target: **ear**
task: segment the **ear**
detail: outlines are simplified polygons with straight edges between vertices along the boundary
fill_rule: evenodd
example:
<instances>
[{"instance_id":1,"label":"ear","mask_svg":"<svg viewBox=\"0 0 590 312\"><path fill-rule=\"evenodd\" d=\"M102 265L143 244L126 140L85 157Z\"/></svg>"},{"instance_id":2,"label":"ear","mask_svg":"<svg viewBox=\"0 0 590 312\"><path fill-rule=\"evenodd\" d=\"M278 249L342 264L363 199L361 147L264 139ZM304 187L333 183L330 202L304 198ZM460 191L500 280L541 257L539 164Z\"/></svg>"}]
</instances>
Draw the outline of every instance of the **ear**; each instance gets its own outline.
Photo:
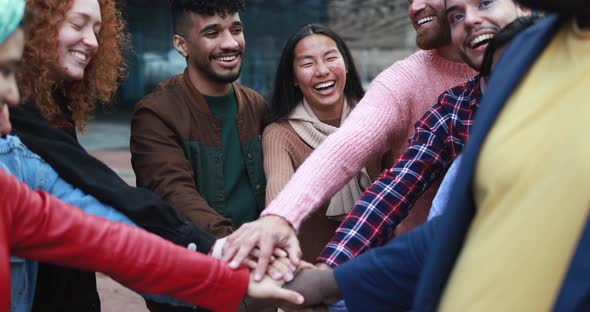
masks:
<instances>
[{"instance_id":1,"label":"ear","mask_svg":"<svg viewBox=\"0 0 590 312\"><path fill-rule=\"evenodd\" d=\"M173 37L173 44L178 53L185 58L189 55L186 41L184 37L175 34Z\"/></svg>"}]
</instances>

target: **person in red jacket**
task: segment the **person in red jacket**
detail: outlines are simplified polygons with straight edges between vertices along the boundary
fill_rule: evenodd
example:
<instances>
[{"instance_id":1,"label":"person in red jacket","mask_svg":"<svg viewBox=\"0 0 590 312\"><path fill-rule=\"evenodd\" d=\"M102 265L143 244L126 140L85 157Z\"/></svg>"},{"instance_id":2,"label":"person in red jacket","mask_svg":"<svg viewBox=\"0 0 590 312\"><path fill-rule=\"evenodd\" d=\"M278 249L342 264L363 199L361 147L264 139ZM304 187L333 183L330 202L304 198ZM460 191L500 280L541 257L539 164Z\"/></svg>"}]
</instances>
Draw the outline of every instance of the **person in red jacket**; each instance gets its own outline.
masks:
<instances>
[{"instance_id":1,"label":"person in red jacket","mask_svg":"<svg viewBox=\"0 0 590 312\"><path fill-rule=\"evenodd\" d=\"M13 255L85 270L104 272L124 285L139 291L166 295L216 311L235 311L245 295L255 298L272 298L302 303L303 298L297 293L280 288L280 283L267 278L260 283L254 282L246 267L233 271L223 262L175 245L157 236L140 229L86 214L79 209L64 203L42 191L33 191L13 176L0 169L0 311L9 311L10 277L9 256ZM21 102L14 74L22 57L25 38L20 22L24 14L25 0L0 0L0 56L0 135L4 136L12 130L8 114L8 106L16 106Z\"/></svg>"}]
</instances>

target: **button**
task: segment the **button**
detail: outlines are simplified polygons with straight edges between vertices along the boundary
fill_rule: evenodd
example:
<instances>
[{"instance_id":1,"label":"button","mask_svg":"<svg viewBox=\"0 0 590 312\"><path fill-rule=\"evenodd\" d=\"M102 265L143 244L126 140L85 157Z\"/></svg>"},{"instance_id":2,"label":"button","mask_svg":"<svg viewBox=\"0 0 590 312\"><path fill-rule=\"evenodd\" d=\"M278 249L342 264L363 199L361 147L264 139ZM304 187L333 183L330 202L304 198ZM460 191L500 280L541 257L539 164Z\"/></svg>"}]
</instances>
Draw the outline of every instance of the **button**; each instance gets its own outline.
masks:
<instances>
[{"instance_id":1,"label":"button","mask_svg":"<svg viewBox=\"0 0 590 312\"><path fill-rule=\"evenodd\" d=\"M196 251L197 249L197 245L194 243L189 243L187 248L192 251Z\"/></svg>"},{"instance_id":2,"label":"button","mask_svg":"<svg viewBox=\"0 0 590 312\"><path fill-rule=\"evenodd\" d=\"M248 153L247 156L248 159L251 160L252 160L253 156L252 153Z\"/></svg>"},{"instance_id":3,"label":"button","mask_svg":"<svg viewBox=\"0 0 590 312\"><path fill-rule=\"evenodd\" d=\"M259 191L262 189L262 185L261 184L257 184L259 185L256 185L256 190Z\"/></svg>"}]
</instances>

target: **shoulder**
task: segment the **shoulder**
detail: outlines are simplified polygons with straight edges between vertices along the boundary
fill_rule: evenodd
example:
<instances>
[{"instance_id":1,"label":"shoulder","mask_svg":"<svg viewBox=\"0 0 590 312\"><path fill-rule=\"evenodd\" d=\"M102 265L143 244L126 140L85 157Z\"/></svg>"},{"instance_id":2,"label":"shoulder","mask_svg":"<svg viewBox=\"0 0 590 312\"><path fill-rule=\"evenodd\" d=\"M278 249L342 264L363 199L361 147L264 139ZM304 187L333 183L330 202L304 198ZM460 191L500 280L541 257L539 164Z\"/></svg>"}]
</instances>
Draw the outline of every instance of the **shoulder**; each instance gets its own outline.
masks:
<instances>
[{"instance_id":1,"label":"shoulder","mask_svg":"<svg viewBox=\"0 0 590 312\"><path fill-rule=\"evenodd\" d=\"M136 111L142 109L159 110L167 106L171 99L181 96L183 93L181 89L182 73L181 75L177 75L168 80L161 82L154 91L150 93L145 96L135 105L134 110Z\"/></svg>"},{"instance_id":2,"label":"shoulder","mask_svg":"<svg viewBox=\"0 0 590 312\"><path fill-rule=\"evenodd\" d=\"M249 88L238 83L234 83L235 91L238 95L244 102L248 104L253 105L258 108L263 108L267 105L264 97L257 92Z\"/></svg>"},{"instance_id":3,"label":"shoulder","mask_svg":"<svg viewBox=\"0 0 590 312\"><path fill-rule=\"evenodd\" d=\"M296 134L293 129L288 122L289 121L282 120L271 123L266 127L263 132L263 139L268 140L270 139L279 141L283 141L288 138L292 138L296 136Z\"/></svg>"},{"instance_id":4,"label":"shoulder","mask_svg":"<svg viewBox=\"0 0 590 312\"><path fill-rule=\"evenodd\" d=\"M438 102L444 106L445 104L449 104L449 102L455 103L460 100L466 100L471 101L474 94L480 94L480 76L476 75L465 82L461 84L446 90L439 97Z\"/></svg>"}]
</instances>

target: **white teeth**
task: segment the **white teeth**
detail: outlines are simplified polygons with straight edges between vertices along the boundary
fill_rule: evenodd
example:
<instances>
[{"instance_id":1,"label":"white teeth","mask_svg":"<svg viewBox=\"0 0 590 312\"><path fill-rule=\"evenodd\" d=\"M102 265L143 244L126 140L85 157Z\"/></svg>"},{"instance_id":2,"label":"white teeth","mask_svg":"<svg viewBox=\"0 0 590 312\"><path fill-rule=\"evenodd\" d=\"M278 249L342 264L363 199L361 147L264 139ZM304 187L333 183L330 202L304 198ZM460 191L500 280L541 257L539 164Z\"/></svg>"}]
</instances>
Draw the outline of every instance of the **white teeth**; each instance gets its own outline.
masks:
<instances>
[{"instance_id":1,"label":"white teeth","mask_svg":"<svg viewBox=\"0 0 590 312\"><path fill-rule=\"evenodd\" d=\"M87 59L87 58L86 54L79 52L75 51L70 53L72 54L72 55L77 58L83 61L86 61Z\"/></svg>"},{"instance_id":2,"label":"white teeth","mask_svg":"<svg viewBox=\"0 0 590 312\"><path fill-rule=\"evenodd\" d=\"M484 41L492 39L494 36L494 34L484 34L479 36L478 36L471 41L470 44L472 48Z\"/></svg>"},{"instance_id":3,"label":"white teeth","mask_svg":"<svg viewBox=\"0 0 590 312\"><path fill-rule=\"evenodd\" d=\"M326 82L318 84L313 87L316 89L320 89L330 87L334 85L335 85L335 81L328 81L330 82Z\"/></svg>"},{"instance_id":4,"label":"white teeth","mask_svg":"<svg viewBox=\"0 0 590 312\"><path fill-rule=\"evenodd\" d=\"M425 24L434 20L436 18L433 16L428 16L430 17L426 17L421 19L417 21L417 24L421 26L421 25Z\"/></svg>"},{"instance_id":5,"label":"white teeth","mask_svg":"<svg viewBox=\"0 0 590 312\"><path fill-rule=\"evenodd\" d=\"M227 62L235 60L238 57L234 55L235 56L224 56L216 58L216 60L221 61Z\"/></svg>"}]
</instances>

